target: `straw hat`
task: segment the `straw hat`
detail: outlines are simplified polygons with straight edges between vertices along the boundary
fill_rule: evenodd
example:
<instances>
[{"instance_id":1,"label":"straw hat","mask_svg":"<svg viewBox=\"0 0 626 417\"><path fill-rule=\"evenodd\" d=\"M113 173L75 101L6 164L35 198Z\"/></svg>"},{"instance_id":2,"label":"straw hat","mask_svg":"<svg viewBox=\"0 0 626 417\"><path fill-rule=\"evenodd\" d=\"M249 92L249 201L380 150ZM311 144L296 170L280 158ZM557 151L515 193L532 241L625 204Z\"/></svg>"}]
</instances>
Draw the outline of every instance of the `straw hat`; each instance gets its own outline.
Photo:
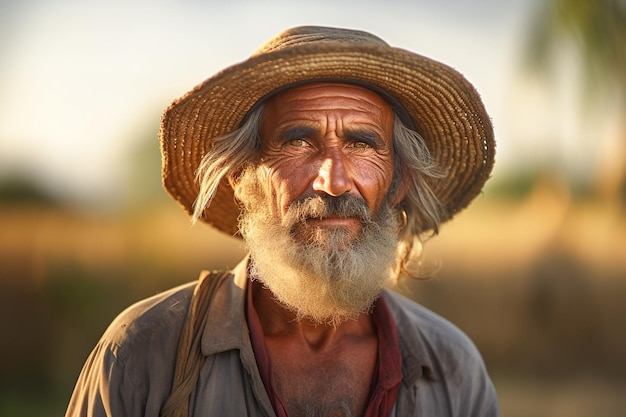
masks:
<instances>
[{"instance_id":1,"label":"straw hat","mask_svg":"<svg viewBox=\"0 0 626 417\"><path fill-rule=\"evenodd\" d=\"M433 191L447 211L442 221L446 221L470 203L479 193L490 174L494 162L495 144L491 122L477 91L461 74L448 66L420 55L390 46L380 38L366 32L334 28L306 26L293 28L282 32L259 49L247 60L227 68L201 83L173 103L164 113L159 134L163 159L162 173L164 186L171 195L191 215L199 189L195 179L195 173L203 156L209 151L213 139L237 128L251 108L258 102L279 90L305 82L334 80L367 86L385 97L410 125L422 135L435 161L448 174L443 178L429 180ZM239 210L227 181L223 181L209 209L205 210L203 220L220 230L231 235L236 235Z\"/></svg>"}]
</instances>

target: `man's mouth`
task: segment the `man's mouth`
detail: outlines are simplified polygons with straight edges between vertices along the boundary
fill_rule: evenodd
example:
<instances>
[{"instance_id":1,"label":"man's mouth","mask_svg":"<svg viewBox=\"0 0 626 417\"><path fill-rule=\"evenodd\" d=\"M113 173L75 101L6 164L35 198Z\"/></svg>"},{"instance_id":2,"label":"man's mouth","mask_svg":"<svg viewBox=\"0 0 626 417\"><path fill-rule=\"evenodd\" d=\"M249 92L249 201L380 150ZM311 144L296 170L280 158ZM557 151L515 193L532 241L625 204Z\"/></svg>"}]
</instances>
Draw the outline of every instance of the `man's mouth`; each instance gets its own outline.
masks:
<instances>
[{"instance_id":1,"label":"man's mouth","mask_svg":"<svg viewBox=\"0 0 626 417\"><path fill-rule=\"evenodd\" d=\"M340 216L325 216L323 217L312 217L305 220L306 224L319 227L353 227L357 224L361 224L362 222L359 218L351 216L352 217Z\"/></svg>"}]
</instances>

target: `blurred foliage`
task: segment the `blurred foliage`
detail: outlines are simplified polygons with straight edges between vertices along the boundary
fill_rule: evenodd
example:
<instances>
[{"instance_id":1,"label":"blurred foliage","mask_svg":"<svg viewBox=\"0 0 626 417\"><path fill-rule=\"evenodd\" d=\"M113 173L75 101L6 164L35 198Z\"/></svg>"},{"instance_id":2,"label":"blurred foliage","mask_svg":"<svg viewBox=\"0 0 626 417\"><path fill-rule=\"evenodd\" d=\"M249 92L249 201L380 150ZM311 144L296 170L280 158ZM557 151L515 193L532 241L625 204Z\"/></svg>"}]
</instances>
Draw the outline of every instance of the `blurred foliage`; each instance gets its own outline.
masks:
<instances>
[{"instance_id":1,"label":"blurred foliage","mask_svg":"<svg viewBox=\"0 0 626 417\"><path fill-rule=\"evenodd\" d=\"M548 0L540 2L533 24L530 28L528 47L529 62L535 69L547 69L553 62L556 50L562 47L564 39L573 41L581 56L580 63L583 69L583 81L588 97L600 93L613 93L616 87L621 94L626 94L626 0Z\"/></svg>"},{"instance_id":2,"label":"blurred foliage","mask_svg":"<svg viewBox=\"0 0 626 417\"><path fill-rule=\"evenodd\" d=\"M69 399L69 394L89 350L85 345L86 341L93 346L108 324L123 308L147 293L138 291L132 283L132 277L118 274L114 268L94 268L68 260L46 264L45 281L38 285L25 285L18 282L2 282L0 293L0 323L4 336L0 342L0 356L12 359L0 363L0 416L47 416L62 415ZM3 259L4 266L0 271L6 280L8 274L18 275L10 278L32 282L27 269Z\"/></svg>"},{"instance_id":3,"label":"blurred foliage","mask_svg":"<svg viewBox=\"0 0 626 417\"><path fill-rule=\"evenodd\" d=\"M157 201L163 201L169 198L162 185L161 180L161 154L157 137L157 131L154 130L154 126L158 126L158 121L151 120L142 134L140 140L135 141L129 150L123 165L128 169L124 192L124 199L130 206L147 204ZM156 112L153 114L160 114Z\"/></svg>"},{"instance_id":4,"label":"blurred foliage","mask_svg":"<svg viewBox=\"0 0 626 417\"><path fill-rule=\"evenodd\" d=\"M569 197L577 201L582 201L594 198L593 185L580 179L570 178L566 179L564 175L548 168L544 169L538 166L525 169L520 169L513 172L505 172L492 179L488 182L484 192L486 197L494 199L508 199L518 201L522 201L530 196L536 189L538 185L544 182L554 182L567 183Z\"/></svg>"},{"instance_id":5,"label":"blurred foliage","mask_svg":"<svg viewBox=\"0 0 626 417\"><path fill-rule=\"evenodd\" d=\"M485 194L492 198L505 198L521 200L529 195L532 191L541 174L538 170L519 171L505 176L501 175L496 178L493 178L488 182Z\"/></svg>"},{"instance_id":6,"label":"blurred foliage","mask_svg":"<svg viewBox=\"0 0 626 417\"><path fill-rule=\"evenodd\" d=\"M553 81L562 74L555 73L556 65L562 57L561 51L572 47L578 56L573 62L574 67L558 68L563 71L579 70L582 95L582 110L587 111L594 110L603 113L616 113L618 127L615 139L622 144L618 146L617 155L608 155L611 160L608 164L604 161L599 162L596 176L593 180L595 190L599 197L624 205L626 201L626 131L626 0L547 0L537 2L537 10L529 28L526 51L526 62L531 70L540 74ZM608 106L617 106L617 112L613 112ZM601 138L594 138L594 143L599 144ZM580 114L583 121L586 115Z\"/></svg>"},{"instance_id":7,"label":"blurred foliage","mask_svg":"<svg viewBox=\"0 0 626 417\"><path fill-rule=\"evenodd\" d=\"M0 205L9 206L16 206L31 205L47 207L58 207L62 205L62 201L51 191L28 175L23 173L15 172L16 173L5 174L0 180Z\"/></svg>"}]
</instances>

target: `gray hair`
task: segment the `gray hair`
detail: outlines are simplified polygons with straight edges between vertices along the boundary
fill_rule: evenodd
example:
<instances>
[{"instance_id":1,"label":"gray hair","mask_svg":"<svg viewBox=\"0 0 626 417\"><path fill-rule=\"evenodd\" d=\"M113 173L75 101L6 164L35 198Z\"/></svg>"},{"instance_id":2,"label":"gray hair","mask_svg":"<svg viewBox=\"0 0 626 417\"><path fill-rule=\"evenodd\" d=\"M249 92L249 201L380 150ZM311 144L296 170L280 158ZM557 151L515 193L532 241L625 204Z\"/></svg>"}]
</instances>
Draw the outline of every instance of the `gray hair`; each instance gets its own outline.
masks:
<instances>
[{"instance_id":1,"label":"gray hair","mask_svg":"<svg viewBox=\"0 0 626 417\"><path fill-rule=\"evenodd\" d=\"M430 231L430 236L438 235L441 219L445 213L445 209L428 184L428 180L445 177L445 173L438 167L432 158L424 140L419 133L406 127L396 113L394 122L393 137L393 143L395 154L394 177L390 192L396 191L398 187L406 186L405 179L408 175L409 180L406 195L398 206L406 225L401 229L398 241L398 268L396 272L408 275L407 266L411 257L416 241L421 246L425 231Z\"/></svg>"},{"instance_id":2,"label":"gray hair","mask_svg":"<svg viewBox=\"0 0 626 417\"><path fill-rule=\"evenodd\" d=\"M397 273L408 274L406 267L412 254L415 243L421 244L424 232L430 231L431 236L438 233L441 219L444 214L444 208L430 188L427 181L445 176L436 165L432 158L423 138L417 132L406 127L396 113L394 122L393 137L394 153L396 160L390 194L408 185L405 197L396 209L404 227L399 233ZM205 209L209 206L221 181L240 172L248 166L258 161L261 144L260 129L265 106L261 105L251 111L239 128L214 140L210 151L204 155L196 173L196 180L199 184L199 194L194 204L193 223L201 218ZM410 177L407 185L405 178Z\"/></svg>"},{"instance_id":3,"label":"gray hair","mask_svg":"<svg viewBox=\"0 0 626 417\"><path fill-rule=\"evenodd\" d=\"M214 139L209 152L204 155L196 172L196 180L199 184L199 193L194 203L194 211L192 219L194 223L203 216L204 210L208 208L214 196L221 181L229 176L241 171L246 166L257 159L259 154L261 141L260 130L263 113L263 106L261 105L250 113L238 129Z\"/></svg>"}]
</instances>

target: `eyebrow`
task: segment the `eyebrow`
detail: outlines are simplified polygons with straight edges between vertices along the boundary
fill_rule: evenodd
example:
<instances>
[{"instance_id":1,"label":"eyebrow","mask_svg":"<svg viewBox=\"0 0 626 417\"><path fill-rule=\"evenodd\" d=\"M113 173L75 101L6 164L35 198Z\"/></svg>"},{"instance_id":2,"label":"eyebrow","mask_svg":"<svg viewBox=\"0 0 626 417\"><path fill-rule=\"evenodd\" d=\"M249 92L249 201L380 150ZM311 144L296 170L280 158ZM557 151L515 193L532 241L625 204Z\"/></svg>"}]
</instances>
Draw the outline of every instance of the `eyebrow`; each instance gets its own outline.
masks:
<instances>
[{"instance_id":1,"label":"eyebrow","mask_svg":"<svg viewBox=\"0 0 626 417\"><path fill-rule=\"evenodd\" d=\"M385 146L385 142L384 141L379 134L371 130L365 129L349 129L344 132L347 137L353 140L358 140L374 144L376 144L378 147Z\"/></svg>"},{"instance_id":2,"label":"eyebrow","mask_svg":"<svg viewBox=\"0 0 626 417\"><path fill-rule=\"evenodd\" d=\"M301 126L290 128L283 130L279 135L280 140L288 140L307 137L310 137L316 133L316 129L311 127Z\"/></svg>"}]
</instances>

